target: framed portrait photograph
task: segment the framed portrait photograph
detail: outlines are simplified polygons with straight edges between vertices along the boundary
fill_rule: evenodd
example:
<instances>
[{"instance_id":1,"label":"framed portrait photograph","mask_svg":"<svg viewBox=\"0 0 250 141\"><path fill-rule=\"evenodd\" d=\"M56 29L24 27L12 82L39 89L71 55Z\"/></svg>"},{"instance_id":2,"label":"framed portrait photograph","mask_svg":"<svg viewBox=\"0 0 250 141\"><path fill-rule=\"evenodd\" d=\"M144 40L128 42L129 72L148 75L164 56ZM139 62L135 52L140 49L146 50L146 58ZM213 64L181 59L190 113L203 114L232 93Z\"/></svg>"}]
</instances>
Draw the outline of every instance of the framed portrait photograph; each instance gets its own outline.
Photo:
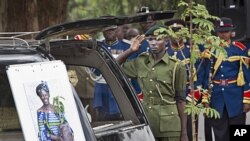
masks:
<instances>
[{"instance_id":1,"label":"framed portrait photograph","mask_svg":"<svg viewBox=\"0 0 250 141\"><path fill-rule=\"evenodd\" d=\"M60 139L60 141L84 141L85 139L83 129L82 129L78 111L73 95L72 89L70 84L65 65L60 61L51 61L47 62L43 62L9 66L7 73L16 106L25 140L28 141L55 141Z\"/></svg>"}]
</instances>

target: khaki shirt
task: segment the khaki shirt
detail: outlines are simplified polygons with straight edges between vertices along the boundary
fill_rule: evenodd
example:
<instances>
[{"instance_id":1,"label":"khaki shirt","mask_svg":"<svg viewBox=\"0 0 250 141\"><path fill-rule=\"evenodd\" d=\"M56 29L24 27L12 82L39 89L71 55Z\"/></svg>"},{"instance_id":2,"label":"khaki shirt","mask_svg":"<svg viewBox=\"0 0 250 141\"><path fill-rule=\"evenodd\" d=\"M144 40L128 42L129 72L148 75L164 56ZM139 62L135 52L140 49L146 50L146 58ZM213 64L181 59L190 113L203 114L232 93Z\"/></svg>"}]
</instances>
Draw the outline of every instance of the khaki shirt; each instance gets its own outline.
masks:
<instances>
[{"instance_id":1,"label":"khaki shirt","mask_svg":"<svg viewBox=\"0 0 250 141\"><path fill-rule=\"evenodd\" d=\"M124 71L128 76L133 78L137 78L142 90L144 96L142 104L149 120L150 126L156 138L157 137L180 137L181 126L180 119L178 113L177 106L171 102L175 100L174 98L178 96L185 100L186 94L185 95L186 87L186 70L184 64L176 60L171 58L166 54L163 57L160 61L156 62L152 56L152 55L145 53L135 59L124 63L122 67ZM161 96L166 100L173 104L170 104L162 100Z\"/></svg>"},{"instance_id":2,"label":"khaki shirt","mask_svg":"<svg viewBox=\"0 0 250 141\"><path fill-rule=\"evenodd\" d=\"M138 81L140 85L145 98L149 96L152 97L160 97L160 95L156 85L158 85L158 87L162 96L168 100L173 100L174 96L175 98L175 93L184 93L184 98L185 100L186 82L186 73L185 66L181 62L177 62L177 60L170 58L166 53L160 61L156 62L155 61L153 57L153 56L148 53L144 53L140 55L140 56L133 60L126 62L122 65L122 67L124 71L128 76L133 78L137 78ZM175 72L175 76L174 73L174 68L177 64Z\"/></svg>"}]
</instances>

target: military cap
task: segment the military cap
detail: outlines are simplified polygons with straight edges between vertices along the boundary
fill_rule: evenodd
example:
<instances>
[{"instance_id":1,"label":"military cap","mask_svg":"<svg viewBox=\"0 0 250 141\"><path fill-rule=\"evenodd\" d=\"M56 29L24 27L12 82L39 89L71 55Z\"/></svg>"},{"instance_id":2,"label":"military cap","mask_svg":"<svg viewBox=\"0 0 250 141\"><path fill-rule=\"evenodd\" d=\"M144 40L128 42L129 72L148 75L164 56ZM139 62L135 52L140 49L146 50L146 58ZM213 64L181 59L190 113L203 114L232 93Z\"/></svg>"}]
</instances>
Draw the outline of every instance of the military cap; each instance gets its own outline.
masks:
<instances>
[{"instance_id":1,"label":"military cap","mask_svg":"<svg viewBox=\"0 0 250 141\"><path fill-rule=\"evenodd\" d=\"M165 22L166 27L167 26L171 28L172 28L173 31L177 31L183 27L187 26L186 25L185 21L184 21L180 19L172 19Z\"/></svg>"},{"instance_id":2,"label":"military cap","mask_svg":"<svg viewBox=\"0 0 250 141\"><path fill-rule=\"evenodd\" d=\"M102 29L102 31L105 31L113 29L117 29L118 26L116 25L111 25L113 26L109 26Z\"/></svg>"},{"instance_id":3,"label":"military cap","mask_svg":"<svg viewBox=\"0 0 250 141\"><path fill-rule=\"evenodd\" d=\"M146 13L155 11L157 11L153 9L148 7L142 7L135 13L139 13L137 14L142 13Z\"/></svg>"},{"instance_id":4,"label":"military cap","mask_svg":"<svg viewBox=\"0 0 250 141\"><path fill-rule=\"evenodd\" d=\"M176 26L174 27L179 26L185 26L185 21L184 21L180 19L169 19L171 20L167 20L165 23L166 26Z\"/></svg>"},{"instance_id":5,"label":"military cap","mask_svg":"<svg viewBox=\"0 0 250 141\"><path fill-rule=\"evenodd\" d=\"M167 27L163 25L155 25L149 29L145 34L146 36L153 35L167 34L167 32L165 31L156 33L155 31L161 28L162 28L166 29Z\"/></svg>"},{"instance_id":6,"label":"military cap","mask_svg":"<svg viewBox=\"0 0 250 141\"><path fill-rule=\"evenodd\" d=\"M220 20L216 21L215 24L215 31L217 32L230 31L235 29L235 27L232 22L232 19L230 18L225 17L221 17Z\"/></svg>"}]
</instances>

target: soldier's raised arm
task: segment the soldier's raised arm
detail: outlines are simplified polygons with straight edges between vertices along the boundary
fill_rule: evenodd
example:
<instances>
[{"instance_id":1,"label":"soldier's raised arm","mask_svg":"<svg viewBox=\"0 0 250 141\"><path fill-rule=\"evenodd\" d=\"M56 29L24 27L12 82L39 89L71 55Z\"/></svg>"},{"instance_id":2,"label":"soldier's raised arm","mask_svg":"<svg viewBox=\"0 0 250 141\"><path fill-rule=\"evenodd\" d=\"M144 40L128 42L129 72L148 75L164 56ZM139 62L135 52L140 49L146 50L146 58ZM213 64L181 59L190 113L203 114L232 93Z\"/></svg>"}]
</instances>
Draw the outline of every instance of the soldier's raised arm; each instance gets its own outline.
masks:
<instances>
[{"instance_id":1,"label":"soldier's raised arm","mask_svg":"<svg viewBox=\"0 0 250 141\"><path fill-rule=\"evenodd\" d=\"M131 40L131 44L130 48L125 51L119 55L116 59L116 61L120 64L124 63L131 54L139 50L141 43L144 39L145 37L145 35L137 35L136 37Z\"/></svg>"}]
</instances>

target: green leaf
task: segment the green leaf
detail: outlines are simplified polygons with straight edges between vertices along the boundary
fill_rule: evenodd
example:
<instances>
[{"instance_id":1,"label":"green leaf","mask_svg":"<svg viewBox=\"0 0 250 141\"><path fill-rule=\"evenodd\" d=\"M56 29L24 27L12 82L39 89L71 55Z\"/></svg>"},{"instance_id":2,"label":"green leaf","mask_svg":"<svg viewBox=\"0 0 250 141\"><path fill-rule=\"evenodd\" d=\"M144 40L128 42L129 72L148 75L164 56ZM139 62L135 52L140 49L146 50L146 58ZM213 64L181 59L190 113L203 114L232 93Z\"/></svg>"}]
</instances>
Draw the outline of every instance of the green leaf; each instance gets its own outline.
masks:
<instances>
[{"instance_id":1,"label":"green leaf","mask_svg":"<svg viewBox=\"0 0 250 141\"><path fill-rule=\"evenodd\" d=\"M64 101L64 98L60 96L57 96L53 98L53 105L55 109L56 113L60 114L64 112L64 105L62 101L60 100L63 99Z\"/></svg>"},{"instance_id":2,"label":"green leaf","mask_svg":"<svg viewBox=\"0 0 250 141\"><path fill-rule=\"evenodd\" d=\"M188 114L186 115L190 115L192 111L191 112L191 108L188 108L183 111L186 113Z\"/></svg>"},{"instance_id":3,"label":"green leaf","mask_svg":"<svg viewBox=\"0 0 250 141\"><path fill-rule=\"evenodd\" d=\"M214 114L214 113L213 109L210 109L210 117L213 118Z\"/></svg>"}]
</instances>

